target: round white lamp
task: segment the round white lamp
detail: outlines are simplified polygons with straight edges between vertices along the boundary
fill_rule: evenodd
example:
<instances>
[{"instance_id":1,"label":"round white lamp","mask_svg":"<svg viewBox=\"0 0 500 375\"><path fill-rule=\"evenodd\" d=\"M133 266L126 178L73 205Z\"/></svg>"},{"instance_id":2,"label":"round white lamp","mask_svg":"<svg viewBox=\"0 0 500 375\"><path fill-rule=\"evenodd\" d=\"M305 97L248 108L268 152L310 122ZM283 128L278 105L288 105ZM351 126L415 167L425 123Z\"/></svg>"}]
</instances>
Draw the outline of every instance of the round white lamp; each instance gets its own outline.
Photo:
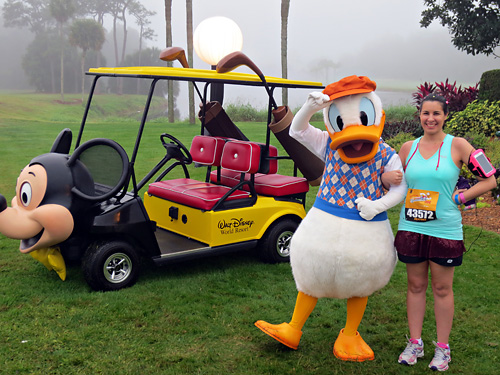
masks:
<instances>
[{"instance_id":1,"label":"round white lamp","mask_svg":"<svg viewBox=\"0 0 500 375\"><path fill-rule=\"evenodd\" d=\"M213 67L224 57L230 53L237 51L241 51L243 43L243 39L241 31L237 24L232 20L228 18L220 16L204 19L195 29L193 37L193 42L195 51L199 58Z\"/></svg>"}]
</instances>

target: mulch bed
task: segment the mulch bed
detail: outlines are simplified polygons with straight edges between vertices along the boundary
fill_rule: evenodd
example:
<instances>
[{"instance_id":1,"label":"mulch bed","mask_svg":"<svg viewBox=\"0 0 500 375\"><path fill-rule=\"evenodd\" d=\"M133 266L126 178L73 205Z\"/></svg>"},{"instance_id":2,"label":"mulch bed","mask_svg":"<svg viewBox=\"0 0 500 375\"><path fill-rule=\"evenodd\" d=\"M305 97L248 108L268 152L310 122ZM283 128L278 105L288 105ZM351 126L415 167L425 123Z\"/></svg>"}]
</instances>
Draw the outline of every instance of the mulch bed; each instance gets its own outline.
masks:
<instances>
[{"instance_id":1,"label":"mulch bed","mask_svg":"<svg viewBox=\"0 0 500 375\"><path fill-rule=\"evenodd\" d=\"M500 205L496 204L496 200L492 197L490 191L481 196L481 200L478 199L477 202L481 202L489 205L489 207L478 207L472 210L462 211L462 222L464 225L468 225L477 227L481 227L485 230L495 232L500 234Z\"/></svg>"}]
</instances>

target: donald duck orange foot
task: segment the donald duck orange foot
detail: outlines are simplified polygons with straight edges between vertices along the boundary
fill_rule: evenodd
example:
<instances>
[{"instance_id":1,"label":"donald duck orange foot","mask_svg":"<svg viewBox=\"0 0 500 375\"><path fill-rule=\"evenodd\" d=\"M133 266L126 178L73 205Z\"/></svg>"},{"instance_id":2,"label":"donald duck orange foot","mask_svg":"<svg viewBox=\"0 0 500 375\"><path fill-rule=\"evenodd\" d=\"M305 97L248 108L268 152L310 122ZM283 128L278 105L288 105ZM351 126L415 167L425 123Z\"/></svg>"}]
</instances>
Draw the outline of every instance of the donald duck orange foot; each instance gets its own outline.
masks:
<instances>
[{"instance_id":1,"label":"donald duck orange foot","mask_svg":"<svg viewBox=\"0 0 500 375\"><path fill-rule=\"evenodd\" d=\"M342 329L339 334L333 348L333 354L338 358L345 361L351 361L362 362L366 360L374 360L374 353L370 347L366 343L358 332L351 336L344 333L344 329Z\"/></svg>"},{"instance_id":2,"label":"donald duck orange foot","mask_svg":"<svg viewBox=\"0 0 500 375\"><path fill-rule=\"evenodd\" d=\"M266 322L262 320L258 320L255 324L255 326L265 333L281 343L292 349L297 350L300 339L302 335L302 331L293 327L288 323L284 323L276 325L271 324Z\"/></svg>"}]
</instances>

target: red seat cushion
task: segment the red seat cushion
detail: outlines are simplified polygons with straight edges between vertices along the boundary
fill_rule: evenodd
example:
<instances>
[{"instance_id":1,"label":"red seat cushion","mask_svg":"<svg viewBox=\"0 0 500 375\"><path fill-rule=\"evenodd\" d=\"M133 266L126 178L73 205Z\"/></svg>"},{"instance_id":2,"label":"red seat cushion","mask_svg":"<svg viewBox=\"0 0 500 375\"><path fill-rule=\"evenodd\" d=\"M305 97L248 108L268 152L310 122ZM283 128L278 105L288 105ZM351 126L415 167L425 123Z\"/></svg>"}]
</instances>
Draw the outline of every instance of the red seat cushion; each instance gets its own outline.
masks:
<instances>
[{"instance_id":1,"label":"red seat cushion","mask_svg":"<svg viewBox=\"0 0 500 375\"><path fill-rule=\"evenodd\" d=\"M194 161L200 164L206 165L210 165L219 166L220 164L223 149L225 143L225 139L217 137L207 136L203 136L199 135L194 137L191 145L190 152Z\"/></svg>"},{"instance_id":2,"label":"red seat cushion","mask_svg":"<svg viewBox=\"0 0 500 375\"><path fill-rule=\"evenodd\" d=\"M178 179L155 182L149 185L148 194L165 199L196 208L206 210L211 210L216 203L231 189L227 186L216 185L187 178ZM228 201L245 198L249 198L249 193L241 190L236 190L226 199Z\"/></svg>"},{"instance_id":3,"label":"red seat cushion","mask_svg":"<svg viewBox=\"0 0 500 375\"><path fill-rule=\"evenodd\" d=\"M238 172L250 173L254 173L258 172L260 165L261 147L257 144L252 142L240 141L230 141L225 144L222 155L221 162L221 167L227 169Z\"/></svg>"},{"instance_id":4,"label":"red seat cushion","mask_svg":"<svg viewBox=\"0 0 500 375\"><path fill-rule=\"evenodd\" d=\"M257 194L272 196L283 196L304 193L309 190L309 185L306 178L275 174L262 174L259 173L255 174L254 183L255 189ZM228 186L235 186L240 180L241 173L236 172L224 169L222 168L220 184ZM210 180L215 183L217 182L217 171L213 171L210 176ZM247 174L245 176L245 180L249 180L251 175ZM249 190L248 184L243 186L244 190Z\"/></svg>"}]
</instances>

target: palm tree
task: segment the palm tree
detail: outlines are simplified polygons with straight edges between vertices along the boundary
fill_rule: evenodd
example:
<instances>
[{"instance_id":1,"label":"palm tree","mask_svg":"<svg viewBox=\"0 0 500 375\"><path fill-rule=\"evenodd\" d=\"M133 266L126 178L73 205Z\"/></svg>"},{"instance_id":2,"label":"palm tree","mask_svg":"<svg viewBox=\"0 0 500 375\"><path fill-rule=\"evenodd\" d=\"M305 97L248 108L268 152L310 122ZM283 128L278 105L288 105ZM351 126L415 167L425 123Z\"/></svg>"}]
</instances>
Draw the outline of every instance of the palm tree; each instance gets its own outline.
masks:
<instances>
[{"instance_id":1,"label":"palm tree","mask_svg":"<svg viewBox=\"0 0 500 375\"><path fill-rule=\"evenodd\" d=\"M105 41L105 34L102 25L98 22L91 19L81 19L75 21L72 25L70 31L69 40L71 44L82 49L81 65L82 81L82 103L84 98L85 76L85 59L87 51L90 50L100 51Z\"/></svg>"},{"instance_id":2,"label":"palm tree","mask_svg":"<svg viewBox=\"0 0 500 375\"><path fill-rule=\"evenodd\" d=\"M192 4L192 0L186 0L186 12L187 34L187 45L188 61L189 67L193 67L193 23ZM193 83L188 83L189 112L189 123L194 125L195 121L194 95L194 90Z\"/></svg>"},{"instance_id":3,"label":"palm tree","mask_svg":"<svg viewBox=\"0 0 500 375\"><path fill-rule=\"evenodd\" d=\"M172 8L172 0L165 0L165 9L166 31L166 47L172 47L172 25L171 21L172 11L171 6ZM172 124L175 120L174 103L173 82L170 80L168 80L168 106L167 110L168 116L168 121ZM172 62L167 62L167 66L172 66Z\"/></svg>"},{"instance_id":4,"label":"palm tree","mask_svg":"<svg viewBox=\"0 0 500 375\"><path fill-rule=\"evenodd\" d=\"M60 61L61 68L60 75L60 86L61 100L64 101L64 42L63 27L66 22L71 18L75 11L75 7L72 0L50 0L49 8L52 16L56 19L58 26L60 41L61 50Z\"/></svg>"},{"instance_id":5,"label":"palm tree","mask_svg":"<svg viewBox=\"0 0 500 375\"><path fill-rule=\"evenodd\" d=\"M142 64L142 60L143 40L153 40L156 36L153 29L148 26L151 24L150 17L154 16L157 12L147 10L142 4L138 3L133 3L130 8L130 12L136 19L136 24L140 27L139 34L139 51L138 58L139 56L138 65L141 66ZM137 93L141 92L140 91L141 80L137 80Z\"/></svg>"},{"instance_id":6,"label":"palm tree","mask_svg":"<svg viewBox=\"0 0 500 375\"><path fill-rule=\"evenodd\" d=\"M288 74L287 59L287 35L288 19L290 4L290 0L282 0L281 5L281 58L282 74L282 78L288 78ZM287 88L282 88L282 104L286 106L288 103L288 92Z\"/></svg>"}]
</instances>

